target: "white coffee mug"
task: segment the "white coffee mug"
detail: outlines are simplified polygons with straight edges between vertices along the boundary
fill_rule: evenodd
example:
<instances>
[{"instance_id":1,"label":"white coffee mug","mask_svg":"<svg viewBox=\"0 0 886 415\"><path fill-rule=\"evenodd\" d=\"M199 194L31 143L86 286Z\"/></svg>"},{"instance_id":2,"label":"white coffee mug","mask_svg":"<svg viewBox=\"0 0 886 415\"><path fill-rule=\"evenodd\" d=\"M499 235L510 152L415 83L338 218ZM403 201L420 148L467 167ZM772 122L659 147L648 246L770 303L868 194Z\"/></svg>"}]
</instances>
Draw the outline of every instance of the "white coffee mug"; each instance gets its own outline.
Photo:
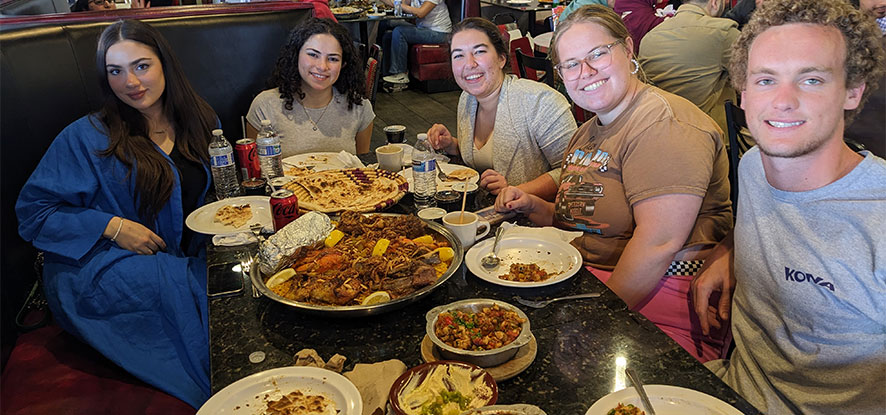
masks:
<instances>
[{"instance_id":1,"label":"white coffee mug","mask_svg":"<svg viewBox=\"0 0 886 415\"><path fill-rule=\"evenodd\" d=\"M486 236L490 230L490 225L488 221L484 220L480 220L476 214L471 212L464 212L462 217L462 211L457 211L446 214L442 219L445 227L451 231L461 242L465 250L472 245L478 240ZM485 228L482 232L478 234L478 228Z\"/></svg>"},{"instance_id":2,"label":"white coffee mug","mask_svg":"<svg viewBox=\"0 0 886 415\"><path fill-rule=\"evenodd\" d=\"M400 171L402 167L402 162L403 148L395 145L385 145L379 147L375 150L378 161L378 167L381 169L396 172Z\"/></svg>"}]
</instances>

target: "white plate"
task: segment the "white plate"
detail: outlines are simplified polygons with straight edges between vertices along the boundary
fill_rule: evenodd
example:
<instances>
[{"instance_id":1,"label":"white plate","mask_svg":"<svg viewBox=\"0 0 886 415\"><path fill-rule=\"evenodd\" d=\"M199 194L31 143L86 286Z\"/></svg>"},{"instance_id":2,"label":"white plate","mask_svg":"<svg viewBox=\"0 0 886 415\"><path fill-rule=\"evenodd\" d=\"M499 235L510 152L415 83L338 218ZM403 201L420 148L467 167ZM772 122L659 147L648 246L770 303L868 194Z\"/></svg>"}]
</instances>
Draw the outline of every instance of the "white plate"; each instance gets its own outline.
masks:
<instances>
[{"instance_id":1,"label":"white plate","mask_svg":"<svg viewBox=\"0 0 886 415\"><path fill-rule=\"evenodd\" d=\"M471 272L478 277L491 283L504 286L525 288L545 286L555 284L570 278L578 272L582 265L582 259L578 250L573 246L565 242L530 236L517 235L513 237L502 236L499 246L499 255L501 261L498 267L490 271L483 267L480 263L480 259L492 250L495 238L489 238L474 245L465 255L465 262ZM500 275L507 274L512 263L534 263L547 272L561 273L544 281L538 282L519 282L500 279Z\"/></svg>"},{"instance_id":2,"label":"white plate","mask_svg":"<svg viewBox=\"0 0 886 415\"><path fill-rule=\"evenodd\" d=\"M229 385L211 397L198 411L196 415L221 415L225 414L242 415L259 415L264 413L267 401L276 399L297 389L307 392L323 394L333 401L336 408L328 412L329 415L362 415L362 400L359 392L351 382L340 374L324 369L313 367L284 367L269 370L248 376Z\"/></svg>"},{"instance_id":3,"label":"white plate","mask_svg":"<svg viewBox=\"0 0 886 415\"><path fill-rule=\"evenodd\" d=\"M379 13L369 13L368 12L367 17L371 19L377 19L386 16L386 13L382 12L377 12Z\"/></svg>"},{"instance_id":4,"label":"white plate","mask_svg":"<svg viewBox=\"0 0 886 415\"><path fill-rule=\"evenodd\" d=\"M665 385L646 385L646 392L657 415L742 415L737 409L714 397L697 391L680 387ZM631 387L617 391L603 397L594 403L588 410L585 415L604 415L610 410L616 407L618 403L629 404L642 408L640 398L635 389Z\"/></svg>"},{"instance_id":5,"label":"white plate","mask_svg":"<svg viewBox=\"0 0 886 415\"><path fill-rule=\"evenodd\" d=\"M213 235L220 234L226 234L250 229L249 224L259 223L266 228L268 227L273 228L273 221L269 201L271 197L265 196L243 196L220 200L203 206L190 213L186 219L185 223L187 227L196 232ZM216 211L226 205L243 205L242 204L250 204L253 216L247 223L238 228L229 225L225 225L214 221Z\"/></svg>"},{"instance_id":6,"label":"white plate","mask_svg":"<svg viewBox=\"0 0 886 415\"><path fill-rule=\"evenodd\" d=\"M531 0L507 0L506 3L511 4L527 4L531 3Z\"/></svg>"},{"instance_id":7,"label":"white plate","mask_svg":"<svg viewBox=\"0 0 886 415\"><path fill-rule=\"evenodd\" d=\"M294 155L283 159L284 166L284 170L292 166L304 168L313 166L313 171L321 171L347 168L347 166L337 158L338 153L334 152L316 152Z\"/></svg>"},{"instance_id":8,"label":"white plate","mask_svg":"<svg viewBox=\"0 0 886 415\"><path fill-rule=\"evenodd\" d=\"M449 174L455 170L464 169L468 169L473 171L474 175L465 182L478 183L480 177L479 173L469 167L455 164L438 162L437 167L441 169L444 173ZM405 178L409 184L409 192L413 192L412 168L405 168L398 173ZM453 185L461 182L454 181L444 182L437 177L437 191L451 190Z\"/></svg>"}]
</instances>

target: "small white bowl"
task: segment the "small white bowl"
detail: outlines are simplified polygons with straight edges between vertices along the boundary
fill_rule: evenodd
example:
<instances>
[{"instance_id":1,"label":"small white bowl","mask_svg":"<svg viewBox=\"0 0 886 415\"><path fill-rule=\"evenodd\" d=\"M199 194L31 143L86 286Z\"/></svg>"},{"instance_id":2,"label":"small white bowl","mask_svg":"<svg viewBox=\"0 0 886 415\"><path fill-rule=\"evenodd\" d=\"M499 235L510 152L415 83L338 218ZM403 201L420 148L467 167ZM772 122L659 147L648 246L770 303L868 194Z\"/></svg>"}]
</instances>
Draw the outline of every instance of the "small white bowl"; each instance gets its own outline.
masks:
<instances>
[{"instance_id":1,"label":"small white bowl","mask_svg":"<svg viewBox=\"0 0 886 415\"><path fill-rule=\"evenodd\" d=\"M438 221L447 213L444 209L437 207L432 207L428 208L422 209L417 212L418 217L424 220L429 221Z\"/></svg>"}]
</instances>

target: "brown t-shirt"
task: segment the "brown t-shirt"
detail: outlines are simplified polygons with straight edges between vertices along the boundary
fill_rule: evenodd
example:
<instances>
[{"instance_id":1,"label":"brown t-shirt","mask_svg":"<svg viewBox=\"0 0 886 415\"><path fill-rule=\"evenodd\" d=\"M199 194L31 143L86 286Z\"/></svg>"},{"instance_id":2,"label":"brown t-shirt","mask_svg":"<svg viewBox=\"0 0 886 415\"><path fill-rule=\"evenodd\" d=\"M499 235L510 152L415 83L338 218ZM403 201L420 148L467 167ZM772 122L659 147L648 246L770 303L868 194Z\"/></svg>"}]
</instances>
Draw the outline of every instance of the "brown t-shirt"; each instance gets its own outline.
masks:
<instances>
[{"instance_id":1,"label":"brown t-shirt","mask_svg":"<svg viewBox=\"0 0 886 415\"><path fill-rule=\"evenodd\" d=\"M722 139L723 133L712 119L687 100L652 86L643 85L627 109L609 125L601 126L595 117L584 124L572 138L564 157L560 184L555 204L555 223L561 227L585 231L584 235L574 242L581 252L586 263L605 269L614 268L636 226L631 205L645 199L666 194L690 194L704 197L698 217L684 247L718 243L732 226L732 212L729 198L728 161Z\"/></svg>"}]
</instances>

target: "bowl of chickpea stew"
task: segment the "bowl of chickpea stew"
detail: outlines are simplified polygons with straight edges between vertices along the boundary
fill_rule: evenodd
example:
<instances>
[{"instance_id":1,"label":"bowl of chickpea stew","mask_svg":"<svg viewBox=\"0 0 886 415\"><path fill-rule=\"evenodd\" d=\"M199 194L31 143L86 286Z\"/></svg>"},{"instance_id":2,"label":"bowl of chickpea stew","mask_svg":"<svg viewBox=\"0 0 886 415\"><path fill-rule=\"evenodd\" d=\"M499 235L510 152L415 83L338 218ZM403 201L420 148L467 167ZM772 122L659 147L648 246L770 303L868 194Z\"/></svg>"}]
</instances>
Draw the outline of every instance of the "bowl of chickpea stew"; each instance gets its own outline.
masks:
<instances>
[{"instance_id":1,"label":"bowl of chickpea stew","mask_svg":"<svg viewBox=\"0 0 886 415\"><path fill-rule=\"evenodd\" d=\"M523 311L508 303L491 299L467 299L436 307L429 311L426 316L427 321L426 328L427 335L438 348L443 359L456 360L474 364L481 367L490 367L499 365L513 358L521 347L529 343L532 338L529 319Z\"/></svg>"}]
</instances>

